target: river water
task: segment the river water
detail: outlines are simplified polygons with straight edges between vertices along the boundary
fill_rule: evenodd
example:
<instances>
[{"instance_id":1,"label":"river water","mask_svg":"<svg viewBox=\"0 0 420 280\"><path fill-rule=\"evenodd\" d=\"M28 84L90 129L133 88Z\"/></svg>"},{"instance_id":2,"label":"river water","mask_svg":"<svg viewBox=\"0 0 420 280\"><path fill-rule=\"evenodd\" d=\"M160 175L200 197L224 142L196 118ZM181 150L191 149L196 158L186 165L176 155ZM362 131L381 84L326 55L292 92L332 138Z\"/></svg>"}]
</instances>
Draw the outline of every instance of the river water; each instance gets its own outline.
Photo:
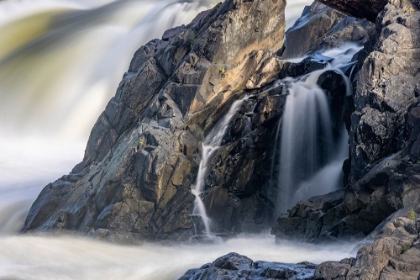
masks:
<instances>
[{"instance_id":1,"label":"river water","mask_svg":"<svg viewBox=\"0 0 420 280\"><path fill-rule=\"evenodd\" d=\"M164 30L182 23L188 23L198 12L214 5L218 1L124 0L8 0L0 2L0 99L0 279L174 279L187 269L200 266L228 252L235 251L257 260L288 262L310 261L318 262L349 257L352 244L342 244L331 247L318 247L307 244L283 243L275 246L273 236L242 237L219 244L163 246L154 244L145 244L141 246L124 246L70 236L57 237L16 235L32 203L42 188L48 183L69 172L74 165L81 161L89 132L97 117L113 94L135 50L150 39L160 37ZM308 0L291 0L286 15L289 27L298 16Z\"/></svg>"}]
</instances>

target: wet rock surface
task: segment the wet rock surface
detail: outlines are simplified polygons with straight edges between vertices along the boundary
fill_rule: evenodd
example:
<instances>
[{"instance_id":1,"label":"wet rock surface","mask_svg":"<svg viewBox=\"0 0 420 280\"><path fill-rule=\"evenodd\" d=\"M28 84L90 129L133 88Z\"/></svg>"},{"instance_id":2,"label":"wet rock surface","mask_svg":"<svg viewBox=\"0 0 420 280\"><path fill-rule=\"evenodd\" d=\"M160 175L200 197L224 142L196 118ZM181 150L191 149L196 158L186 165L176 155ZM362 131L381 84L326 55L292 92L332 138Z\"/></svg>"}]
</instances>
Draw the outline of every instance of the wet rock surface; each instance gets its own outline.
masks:
<instances>
[{"instance_id":1,"label":"wet rock surface","mask_svg":"<svg viewBox=\"0 0 420 280\"><path fill-rule=\"evenodd\" d=\"M281 57L288 58L304 57L303 56L342 45L343 43L354 42L358 43L362 45L368 42L370 38L374 36L375 32L375 25L365 19L358 19L348 16L321 3L315 2L310 6L307 6L304 10L301 17L297 20L293 27L287 30L284 49ZM312 38L309 40L306 38Z\"/></svg>"},{"instance_id":2,"label":"wet rock surface","mask_svg":"<svg viewBox=\"0 0 420 280\"><path fill-rule=\"evenodd\" d=\"M182 26L166 31L161 40L153 40L137 51L115 95L99 118L91 133L83 162L76 166L70 174L45 187L31 209L22 231L59 231L74 230L88 233L94 237L125 241L136 240L187 240L201 230L191 214L195 197L191 193L200 160L201 143L204 137L229 108L233 101L245 95L243 89L261 88L276 79L283 68L288 68L290 63L280 62L273 53L282 46L284 38L284 1L246 1L228 0L211 10L201 13L187 26ZM257 217L263 221L250 222L255 229L268 220L264 213L269 202L265 196L256 193L262 188L253 186L248 181L258 182L259 178L245 172L230 178L237 169L233 164L218 168L230 174L216 186L210 181L210 189L206 205L217 210L222 206L223 212L214 212L222 232L234 232L240 230L241 221ZM247 125L247 118L242 115L230 132L235 140L218 156L238 160L251 174L259 157L250 147L242 156L236 156L244 146L253 146L238 138L240 128ZM276 115L278 99L266 95L258 100L269 113L255 111L255 120L262 123ZM255 146L260 148L258 142L262 142L267 133L262 125L250 138L260 138ZM258 209L262 215L255 215Z\"/></svg>"},{"instance_id":3,"label":"wet rock surface","mask_svg":"<svg viewBox=\"0 0 420 280\"><path fill-rule=\"evenodd\" d=\"M377 28L380 32L378 37L373 36L366 44L368 49L373 49L366 57L355 78L354 111L351 115L350 136L350 145L351 157L344 165L346 187L342 200L334 200L339 203L324 207L321 211L313 201L321 198L311 199L307 202L301 202L286 214L281 215L275 225L273 232L279 237L295 238L319 242L328 239L362 237L368 235L384 220L399 209L413 207L416 212L420 187L417 178L419 169L418 162L418 121L417 110L419 102L417 92L420 62L417 55L420 42L419 33L419 19L420 13L411 1L395 1L386 6L378 17ZM298 224L296 236L291 226ZM328 200L331 195L326 195L322 200ZM299 213L295 209L305 209ZM325 218L329 225L325 226Z\"/></svg>"},{"instance_id":4,"label":"wet rock surface","mask_svg":"<svg viewBox=\"0 0 420 280\"><path fill-rule=\"evenodd\" d=\"M297 77L325 67L328 61L314 55L296 63L289 62L276 55L276 51L282 47L284 35L284 1L226 1L213 9L202 13L189 25L167 30L161 40L153 40L137 51L114 97L96 123L89 140L84 159L72 172L46 187L35 202L26 220L23 231L61 231L74 230L87 233L93 237L124 241L141 240L187 240L202 233L203 226L199 218L191 215L195 198L190 191L196 180L203 139L228 110L235 99L248 97L231 121L220 147L210 162L210 170L205 179L205 191L201 197L212 223L212 230L224 236L244 232L259 232L270 227L275 217L276 187L271 180L273 157L277 157L275 143L287 92L287 83L278 82L285 77ZM341 111L345 89L342 77L336 73L325 72L319 82L329 95L331 108L336 108L336 118L339 123L345 117ZM277 10L278 17L251 17L248 15L270 14Z\"/></svg>"},{"instance_id":5,"label":"wet rock surface","mask_svg":"<svg viewBox=\"0 0 420 280\"><path fill-rule=\"evenodd\" d=\"M207 279L211 280L234 279L271 279L310 280L314 279L314 273L317 266L311 263L288 264L271 262L257 261L255 262L245 256L240 255L236 253L229 253L229 254L221 257L211 263L203 265L201 268L188 270L179 280L190 280Z\"/></svg>"}]
</instances>

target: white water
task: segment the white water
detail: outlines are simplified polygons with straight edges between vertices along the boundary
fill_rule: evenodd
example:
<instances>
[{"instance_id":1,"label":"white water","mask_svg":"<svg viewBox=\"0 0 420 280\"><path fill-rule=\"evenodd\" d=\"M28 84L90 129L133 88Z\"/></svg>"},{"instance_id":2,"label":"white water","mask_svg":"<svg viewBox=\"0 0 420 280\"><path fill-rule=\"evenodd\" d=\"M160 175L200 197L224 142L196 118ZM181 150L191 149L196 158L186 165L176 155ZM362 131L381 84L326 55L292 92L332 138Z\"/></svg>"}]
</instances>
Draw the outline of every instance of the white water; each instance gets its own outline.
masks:
<instances>
[{"instance_id":1,"label":"white water","mask_svg":"<svg viewBox=\"0 0 420 280\"><path fill-rule=\"evenodd\" d=\"M163 246L155 244L145 244L141 246L122 246L74 237L59 237L13 236L0 239L0 279L45 280L55 279L60 280L75 279L80 280L109 279L172 280L177 279L190 268L199 268L204 264L213 261L217 258L230 252L236 252L247 256L255 261L260 260L290 263L296 263L304 260L317 263L329 260L337 260L350 257L353 245L347 243L330 246L316 246L309 244L296 244L285 242L279 245L274 244L274 238L269 236L242 237L217 244Z\"/></svg>"},{"instance_id":2,"label":"white water","mask_svg":"<svg viewBox=\"0 0 420 280\"><path fill-rule=\"evenodd\" d=\"M348 136L343 123L343 128L337 144L334 144L331 120L327 96L317 84L318 79L325 71L334 70L342 76L347 90L342 94L351 95L351 88L349 80L340 69L350 62L353 55L362 48L354 44L345 44L342 46L325 52L319 55L332 59L324 69L316 71L295 80L288 78L283 81L289 85L285 108L281 124L281 130L279 180L279 187L277 211L284 212L299 201L307 199L313 196L325 194L336 190L340 185L343 161L348 157Z\"/></svg>"},{"instance_id":3,"label":"white water","mask_svg":"<svg viewBox=\"0 0 420 280\"><path fill-rule=\"evenodd\" d=\"M242 104L248 97L243 98L243 99L235 101L225 116L215 126L211 131L205 138L202 144L201 162L200 163L195 185L192 189L192 193L196 196L193 215L199 215L201 218L205 227L206 235L209 238L213 238L211 231L210 219L207 215L206 211L205 206L200 196L205 190L205 180L208 173L208 165L210 161L213 157L215 153L219 148L228 127L231 119L235 114Z\"/></svg>"},{"instance_id":4,"label":"white water","mask_svg":"<svg viewBox=\"0 0 420 280\"><path fill-rule=\"evenodd\" d=\"M123 74L127 69L133 54L142 45L151 39L160 37L165 30L183 23L187 23L201 11L209 8L216 4L218 0L196 1L157 0L153 1L138 0L100 1L58 1L38 0L36 5L30 2L2 1L0 7L4 17L0 24L0 38L8 43L0 45L0 73L1 95L0 111L2 115L0 122L1 132L21 135L36 134L50 134L68 139L86 139L91 128L108 101L114 94Z\"/></svg>"}]
</instances>

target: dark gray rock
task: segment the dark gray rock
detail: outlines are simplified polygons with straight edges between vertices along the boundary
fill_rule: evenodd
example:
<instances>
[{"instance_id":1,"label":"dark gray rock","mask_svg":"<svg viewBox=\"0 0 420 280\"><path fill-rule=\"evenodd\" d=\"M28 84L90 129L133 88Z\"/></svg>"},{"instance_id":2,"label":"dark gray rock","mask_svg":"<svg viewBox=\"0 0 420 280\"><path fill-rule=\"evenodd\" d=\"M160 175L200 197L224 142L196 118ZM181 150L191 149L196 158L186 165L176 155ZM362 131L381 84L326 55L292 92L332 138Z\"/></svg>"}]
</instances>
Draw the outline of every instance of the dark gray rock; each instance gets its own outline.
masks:
<instances>
[{"instance_id":1,"label":"dark gray rock","mask_svg":"<svg viewBox=\"0 0 420 280\"><path fill-rule=\"evenodd\" d=\"M380 35L372 38L375 42L369 54L354 57L365 60L355 80L354 109L350 119L350 145L351 157L345 165L349 179L345 179L347 186L342 203L335 207L339 214L330 216L333 220L325 227L325 217L317 212L310 202L301 202L295 208L307 209L305 216L299 215L294 211L280 217L273 231L280 238L297 238L302 240L321 241L325 240L325 236L346 238L367 236L390 215L402 208L417 208L420 191L417 175L419 171L418 161L419 133L418 95L416 91L420 74L419 62L420 39L418 35L420 30L420 13L414 5L408 1L394 1L393 4L388 4L378 18L377 25ZM296 232L292 231L293 225L297 226Z\"/></svg>"},{"instance_id":2,"label":"dark gray rock","mask_svg":"<svg viewBox=\"0 0 420 280\"><path fill-rule=\"evenodd\" d=\"M410 9L407 1L403 1L394 5L388 4L378 19L378 24L377 28L381 30L381 34L373 50L366 59L360 73L355 98L356 111L352 117L351 140L352 174L352 181L358 180L366 173L367 167L378 160L401 150L406 144L407 140L403 134L406 117L410 106L417 101L415 90L420 76L418 67L419 59L417 55L420 46L419 27L418 19L420 14L414 10L406 11Z\"/></svg>"},{"instance_id":3,"label":"dark gray rock","mask_svg":"<svg viewBox=\"0 0 420 280\"><path fill-rule=\"evenodd\" d=\"M295 239L315 242L316 241L332 241L342 237L340 231L336 229L339 228L341 219L345 217L346 213L345 209L342 204L344 194L344 190L339 190L339 191L325 195L311 198L307 201L300 202L290 210L288 214L283 214L279 216L272 229L272 234L276 235L276 239Z\"/></svg>"},{"instance_id":4,"label":"dark gray rock","mask_svg":"<svg viewBox=\"0 0 420 280\"><path fill-rule=\"evenodd\" d=\"M220 257L212 263L203 265L201 268L188 270L179 280L195 280L204 279L208 280L237 279L258 279L262 280L266 279L301 280L310 280L314 279L314 273L317 266L311 263L288 264L280 263L259 261L255 262L244 256L234 253L228 253L230 254Z\"/></svg>"},{"instance_id":5,"label":"dark gray rock","mask_svg":"<svg viewBox=\"0 0 420 280\"><path fill-rule=\"evenodd\" d=\"M211 10L201 13L188 26L180 26L164 33L162 40L153 40L137 51L115 95L97 121L90 136L83 162L76 166L71 173L44 188L31 209L22 231L61 231L74 230L90 234L94 237L125 240L186 240L195 234L194 219L191 215L195 197L191 194L191 187L194 183L200 161L200 149L204 136L225 113L234 100L244 95L244 89L265 89L290 64L281 62L273 53L282 46L284 38L284 15L285 1L246 1L228 0ZM244 172L231 179L236 170L234 164L219 168L230 172L222 184L211 185L205 200L213 215L222 232L235 232L241 230L240 221L247 220L253 229L267 225L269 200L249 181L260 182L261 178L256 175L250 177ZM252 173L266 144L268 134L258 122L252 137L260 145L257 157L251 147L240 159L242 166ZM238 126L236 130L231 128L233 137L229 154L239 158L239 147L252 146L237 138L240 133ZM244 110L240 116L237 125L242 126L239 122L246 119ZM277 117L278 113L270 111L270 118ZM253 119L257 120L260 113L256 113ZM278 103L272 102L271 110Z\"/></svg>"},{"instance_id":6,"label":"dark gray rock","mask_svg":"<svg viewBox=\"0 0 420 280\"><path fill-rule=\"evenodd\" d=\"M352 42L358 43L362 45L369 41L375 34L375 25L366 20L350 17L318 2L314 2L311 6L306 7L300 19L287 31L284 51L282 53L282 57L289 58L301 57L310 54L342 45L343 43Z\"/></svg>"}]
</instances>

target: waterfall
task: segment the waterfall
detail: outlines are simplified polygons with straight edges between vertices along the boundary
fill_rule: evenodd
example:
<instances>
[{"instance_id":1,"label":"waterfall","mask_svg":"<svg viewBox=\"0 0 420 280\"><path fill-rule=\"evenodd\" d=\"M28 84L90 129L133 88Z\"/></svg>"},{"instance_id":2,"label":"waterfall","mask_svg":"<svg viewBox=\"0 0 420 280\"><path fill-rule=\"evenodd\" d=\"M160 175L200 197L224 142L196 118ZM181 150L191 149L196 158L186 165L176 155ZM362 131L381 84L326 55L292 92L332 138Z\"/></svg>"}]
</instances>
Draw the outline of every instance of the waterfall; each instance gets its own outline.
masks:
<instances>
[{"instance_id":1,"label":"waterfall","mask_svg":"<svg viewBox=\"0 0 420 280\"><path fill-rule=\"evenodd\" d=\"M329 70L335 71L341 75L346 85L346 95L351 95L350 81L340 69L349 63L354 55L361 47L354 44L344 44L343 46L325 52L320 55L332 59L324 69L315 71L305 76L295 79L287 78L282 81L287 87L288 95L286 101L284 113L280 125L281 132L280 141L279 177L278 182L279 187L277 208L278 212L284 212L299 201L318 195L324 194L333 191L339 187L340 183L342 164L348 156L348 135L343 125L338 141L334 141L328 98L324 92L317 84L319 77L325 72Z\"/></svg>"},{"instance_id":2,"label":"waterfall","mask_svg":"<svg viewBox=\"0 0 420 280\"><path fill-rule=\"evenodd\" d=\"M201 217L202 220L205 227L205 233L208 238L212 238L210 226L210 220L206 212L205 206L202 200L200 195L205 191L205 180L208 173L209 164L216 152L219 148L225 134L229 126L230 121L242 104L248 97L243 98L243 99L235 101L232 105L228 112L215 126L205 138L202 144L201 161L199 165L199 170L197 175L196 182L192 189L192 192L196 197L194 205L193 215L197 215Z\"/></svg>"}]
</instances>

